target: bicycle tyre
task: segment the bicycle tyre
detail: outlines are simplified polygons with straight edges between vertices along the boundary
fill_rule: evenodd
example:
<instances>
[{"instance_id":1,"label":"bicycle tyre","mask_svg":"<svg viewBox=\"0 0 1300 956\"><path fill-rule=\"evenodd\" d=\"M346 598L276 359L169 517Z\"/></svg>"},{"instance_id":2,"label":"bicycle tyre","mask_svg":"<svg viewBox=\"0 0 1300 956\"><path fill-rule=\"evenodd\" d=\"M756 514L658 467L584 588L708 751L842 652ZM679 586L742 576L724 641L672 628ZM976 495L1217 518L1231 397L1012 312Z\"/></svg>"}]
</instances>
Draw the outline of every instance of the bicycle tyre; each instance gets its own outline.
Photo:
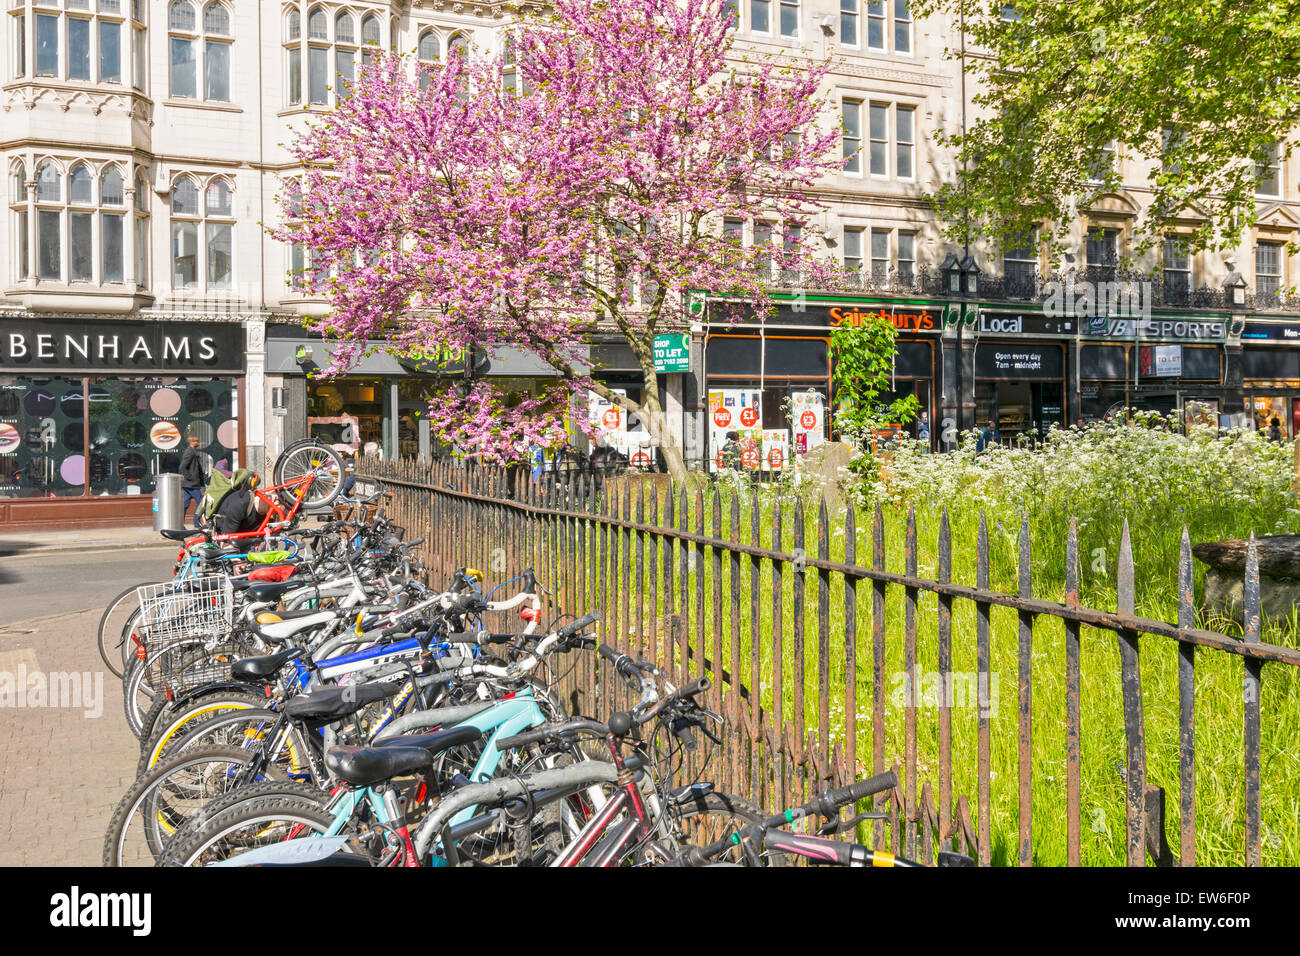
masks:
<instances>
[{"instance_id":1,"label":"bicycle tyre","mask_svg":"<svg viewBox=\"0 0 1300 956\"><path fill-rule=\"evenodd\" d=\"M669 810L674 823L674 841L682 844L672 848L674 853L679 853L688 845L703 846L768 817L743 798L716 791L695 794L687 804L677 806ZM781 852L763 851L760 858L762 866L792 866L789 855ZM723 864L751 865L738 846L714 861Z\"/></svg>"},{"instance_id":2,"label":"bicycle tyre","mask_svg":"<svg viewBox=\"0 0 1300 956\"><path fill-rule=\"evenodd\" d=\"M162 671L174 669L177 660L204 650L204 641L200 638L170 642L147 652L145 658L135 660L124 678L123 709L128 726L137 739L143 739L145 714L152 708L152 701L157 695L156 687L162 679ZM142 697L150 701L148 706L143 705Z\"/></svg>"},{"instance_id":3,"label":"bicycle tyre","mask_svg":"<svg viewBox=\"0 0 1300 956\"><path fill-rule=\"evenodd\" d=\"M98 625L97 640L100 657L107 668L116 678L123 679L128 660L133 652L133 647L124 646L130 633L128 629L138 615L139 601L136 584L125 589L111 600L102 614ZM113 641L117 642L110 653L109 643ZM119 619L113 618L115 614L126 614Z\"/></svg>"},{"instance_id":4,"label":"bicycle tyre","mask_svg":"<svg viewBox=\"0 0 1300 956\"><path fill-rule=\"evenodd\" d=\"M157 766L133 783L115 809L106 832L102 863L109 868L137 862L152 863L156 855L188 816L214 797L227 791L237 780L237 769L251 766L255 756L252 752L236 748L211 748L179 755ZM197 782L186 779L186 774L197 774ZM150 857L145 862L141 842ZM128 852L128 839L132 844Z\"/></svg>"},{"instance_id":5,"label":"bicycle tyre","mask_svg":"<svg viewBox=\"0 0 1300 956\"><path fill-rule=\"evenodd\" d=\"M194 746L193 734L221 717L247 715L252 711L258 718L274 720L276 715L265 708L266 698L262 695L255 697L234 692L224 692L208 697L198 698L192 706L161 720L142 747L136 773L143 773L171 755ZM241 743L232 741L210 743L244 748Z\"/></svg>"},{"instance_id":6,"label":"bicycle tyre","mask_svg":"<svg viewBox=\"0 0 1300 956\"><path fill-rule=\"evenodd\" d=\"M179 841L170 848L170 855L159 861L159 865L193 866L230 858L235 852L255 848L250 844L255 840L266 840L273 843L293 838L290 834L306 836L323 834L335 824L333 816L308 799L279 795L241 802L225 811L215 814L187 840ZM346 846L358 855L373 860L370 854L365 852L360 841L354 839Z\"/></svg>"},{"instance_id":7,"label":"bicycle tyre","mask_svg":"<svg viewBox=\"0 0 1300 956\"><path fill-rule=\"evenodd\" d=\"M331 799L330 793L313 783L294 781L266 781L247 785L222 795L210 801L189 817L162 849L162 858L170 860L176 847L187 841L213 817L241 803L261 798L276 796L305 799L315 803L323 812Z\"/></svg>"},{"instance_id":8,"label":"bicycle tyre","mask_svg":"<svg viewBox=\"0 0 1300 956\"><path fill-rule=\"evenodd\" d=\"M318 442L302 442L285 449L277 458L273 471L274 484L280 486L314 472L317 476L302 503L303 507L321 508L330 505L340 494L346 473L346 467L340 455L332 448ZM277 494L287 508L292 508L299 498L292 488L277 488Z\"/></svg>"}]
</instances>

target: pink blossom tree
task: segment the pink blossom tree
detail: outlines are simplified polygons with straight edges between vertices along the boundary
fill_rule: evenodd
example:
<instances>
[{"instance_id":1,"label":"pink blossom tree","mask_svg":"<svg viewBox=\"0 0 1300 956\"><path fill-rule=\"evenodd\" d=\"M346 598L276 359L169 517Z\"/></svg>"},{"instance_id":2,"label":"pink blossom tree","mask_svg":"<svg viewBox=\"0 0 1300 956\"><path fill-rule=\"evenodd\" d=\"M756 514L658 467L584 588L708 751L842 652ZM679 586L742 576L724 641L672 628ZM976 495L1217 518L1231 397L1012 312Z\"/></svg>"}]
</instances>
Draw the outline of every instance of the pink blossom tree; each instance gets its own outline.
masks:
<instances>
[{"instance_id":1,"label":"pink blossom tree","mask_svg":"<svg viewBox=\"0 0 1300 956\"><path fill-rule=\"evenodd\" d=\"M558 389L584 401L587 388L643 418L676 480L686 475L682 451L665 426L653 362L654 335L686 328L692 295L726 296L734 311L767 309L772 269L823 270L803 247L800 225L821 208L809 195L815 181L838 167L839 128L825 123L820 86L828 64L786 63L737 51L725 0L555 0L548 14L526 17L512 28L508 59L458 56L412 83L398 58L383 58L362 73L346 99L291 146L304 168L300 200L288 195L282 239L302 243L313 259L305 282L331 301L324 331L340 342L336 373L379 337L397 349L483 349L506 344L532 350L560 372ZM480 386L436 400L430 418L439 434L496 461L519 456L531 441L554 442L564 394L505 408ZM596 330L624 335L644 374L645 400L639 405L594 380L584 360L586 338ZM723 229L724 220L773 222L778 239L765 248L745 247Z\"/></svg>"}]
</instances>

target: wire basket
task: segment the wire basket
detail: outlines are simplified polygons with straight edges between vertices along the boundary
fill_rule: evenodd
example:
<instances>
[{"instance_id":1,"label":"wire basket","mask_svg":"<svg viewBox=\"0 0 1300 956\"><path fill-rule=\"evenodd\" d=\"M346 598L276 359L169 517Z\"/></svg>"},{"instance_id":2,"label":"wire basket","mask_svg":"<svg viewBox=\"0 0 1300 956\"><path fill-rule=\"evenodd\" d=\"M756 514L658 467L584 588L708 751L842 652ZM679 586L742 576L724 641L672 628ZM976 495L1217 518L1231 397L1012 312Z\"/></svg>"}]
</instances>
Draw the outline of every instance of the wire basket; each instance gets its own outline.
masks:
<instances>
[{"instance_id":1,"label":"wire basket","mask_svg":"<svg viewBox=\"0 0 1300 956\"><path fill-rule=\"evenodd\" d=\"M213 576L195 579L140 586L137 590L141 612L139 624L145 638L152 643L164 642L191 636L229 634L233 620L233 590L229 577Z\"/></svg>"}]
</instances>

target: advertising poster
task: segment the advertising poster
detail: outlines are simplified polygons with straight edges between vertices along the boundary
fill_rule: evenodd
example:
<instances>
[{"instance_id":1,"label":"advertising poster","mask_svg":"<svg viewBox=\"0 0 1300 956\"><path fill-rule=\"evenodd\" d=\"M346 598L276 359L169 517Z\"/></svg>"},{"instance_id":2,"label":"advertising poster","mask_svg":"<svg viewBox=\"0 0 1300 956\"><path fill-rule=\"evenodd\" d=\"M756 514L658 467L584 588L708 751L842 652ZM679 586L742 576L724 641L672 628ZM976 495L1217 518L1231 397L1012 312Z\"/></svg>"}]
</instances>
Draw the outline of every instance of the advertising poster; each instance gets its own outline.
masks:
<instances>
[{"instance_id":1,"label":"advertising poster","mask_svg":"<svg viewBox=\"0 0 1300 956\"><path fill-rule=\"evenodd\" d=\"M654 464L657 450L651 442L651 437L647 428L624 409L606 400L594 392L588 391L588 420L594 428L597 438L593 443L593 448L602 443L625 457L631 467L648 468ZM626 389L610 388L616 394L626 396Z\"/></svg>"},{"instance_id":2,"label":"advertising poster","mask_svg":"<svg viewBox=\"0 0 1300 956\"><path fill-rule=\"evenodd\" d=\"M709 430L710 470L716 471L723 467L723 450L727 443L727 434L735 431L740 448L740 463L742 468L758 470L762 461L761 392L753 389L715 389L709 391Z\"/></svg>"},{"instance_id":3,"label":"advertising poster","mask_svg":"<svg viewBox=\"0 0 1300 956\"><path fill-rule=\"evenodd\" d=\"M785 429L765 429L762 433L762 471L782 471L794 467L791 460L789 431Z\"/></svg>"},{"instance_id":4,"label":"advertising poster","mask_svg":"<svg viewBox=\"0 0 1300 956\"><path fill-rule=\"evenodd\" d=\"M811 390L806 392L796 392L792 394L793 429L794 435L793 441L796 460L825 442L824 426L825 416L823 397L820 393Z\"/></svg>"}]
</instances>

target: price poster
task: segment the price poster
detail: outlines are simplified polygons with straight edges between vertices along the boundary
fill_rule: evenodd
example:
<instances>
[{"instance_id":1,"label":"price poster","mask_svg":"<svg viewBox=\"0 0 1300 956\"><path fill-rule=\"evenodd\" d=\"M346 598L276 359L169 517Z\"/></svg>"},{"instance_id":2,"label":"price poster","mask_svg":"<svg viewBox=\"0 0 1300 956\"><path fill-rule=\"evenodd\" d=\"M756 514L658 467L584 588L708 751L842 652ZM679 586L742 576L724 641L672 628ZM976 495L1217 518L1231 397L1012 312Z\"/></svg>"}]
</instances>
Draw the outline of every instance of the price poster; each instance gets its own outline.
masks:
<instances>
[{"instance_id":1,"label":"price poster","mask_svg":"<svg viewBox=\"0 0 1300 956\"><path fill-rule=\"evenodd\" d=\"M794 451L796 458L806 454L825 442L824 426L825 416L823 397L819 392L811 391L792 393Z\"/></svg>"},{"instance_id":2,"label":"price poster","mask_svg":"<svg viewBox=\"0 0 1300 956\"><path fill-rule=\"evenodd\" d=\"M740 463L742 468L759 470L762 463L762 424L761 392L753 389L716 389L709 391L708 419L710 458L710 469L716 471L723 467L723 452L729 432L735 432L740 446Z\"/></svg>"},{"instance_id":3,"label":"price poster","mask_svg":"<svg viewBox=\"0 0 1300 956\"><path fill-rule=\"evenodd\" d=\"M649 431L643 423L633 417L624 409L606 400L593 391L588 391L588 420L605 444L627 458L629 464L635 467L648 468L654 464L657 450L652 443ZM610 388L613 393L626 396L626 389Z\"/></svg>"},{"instance_id":4,"label":"price poster","mask_svg":"<svg viewBox=\"0 0 1300 956\"><path fill-rule=\"evenodd\" d=\"M762 435L762 470L767 471L781 471L793 467L790 451L790 438L788 429L764 429Z\"/></svg>"}]
</instances>

